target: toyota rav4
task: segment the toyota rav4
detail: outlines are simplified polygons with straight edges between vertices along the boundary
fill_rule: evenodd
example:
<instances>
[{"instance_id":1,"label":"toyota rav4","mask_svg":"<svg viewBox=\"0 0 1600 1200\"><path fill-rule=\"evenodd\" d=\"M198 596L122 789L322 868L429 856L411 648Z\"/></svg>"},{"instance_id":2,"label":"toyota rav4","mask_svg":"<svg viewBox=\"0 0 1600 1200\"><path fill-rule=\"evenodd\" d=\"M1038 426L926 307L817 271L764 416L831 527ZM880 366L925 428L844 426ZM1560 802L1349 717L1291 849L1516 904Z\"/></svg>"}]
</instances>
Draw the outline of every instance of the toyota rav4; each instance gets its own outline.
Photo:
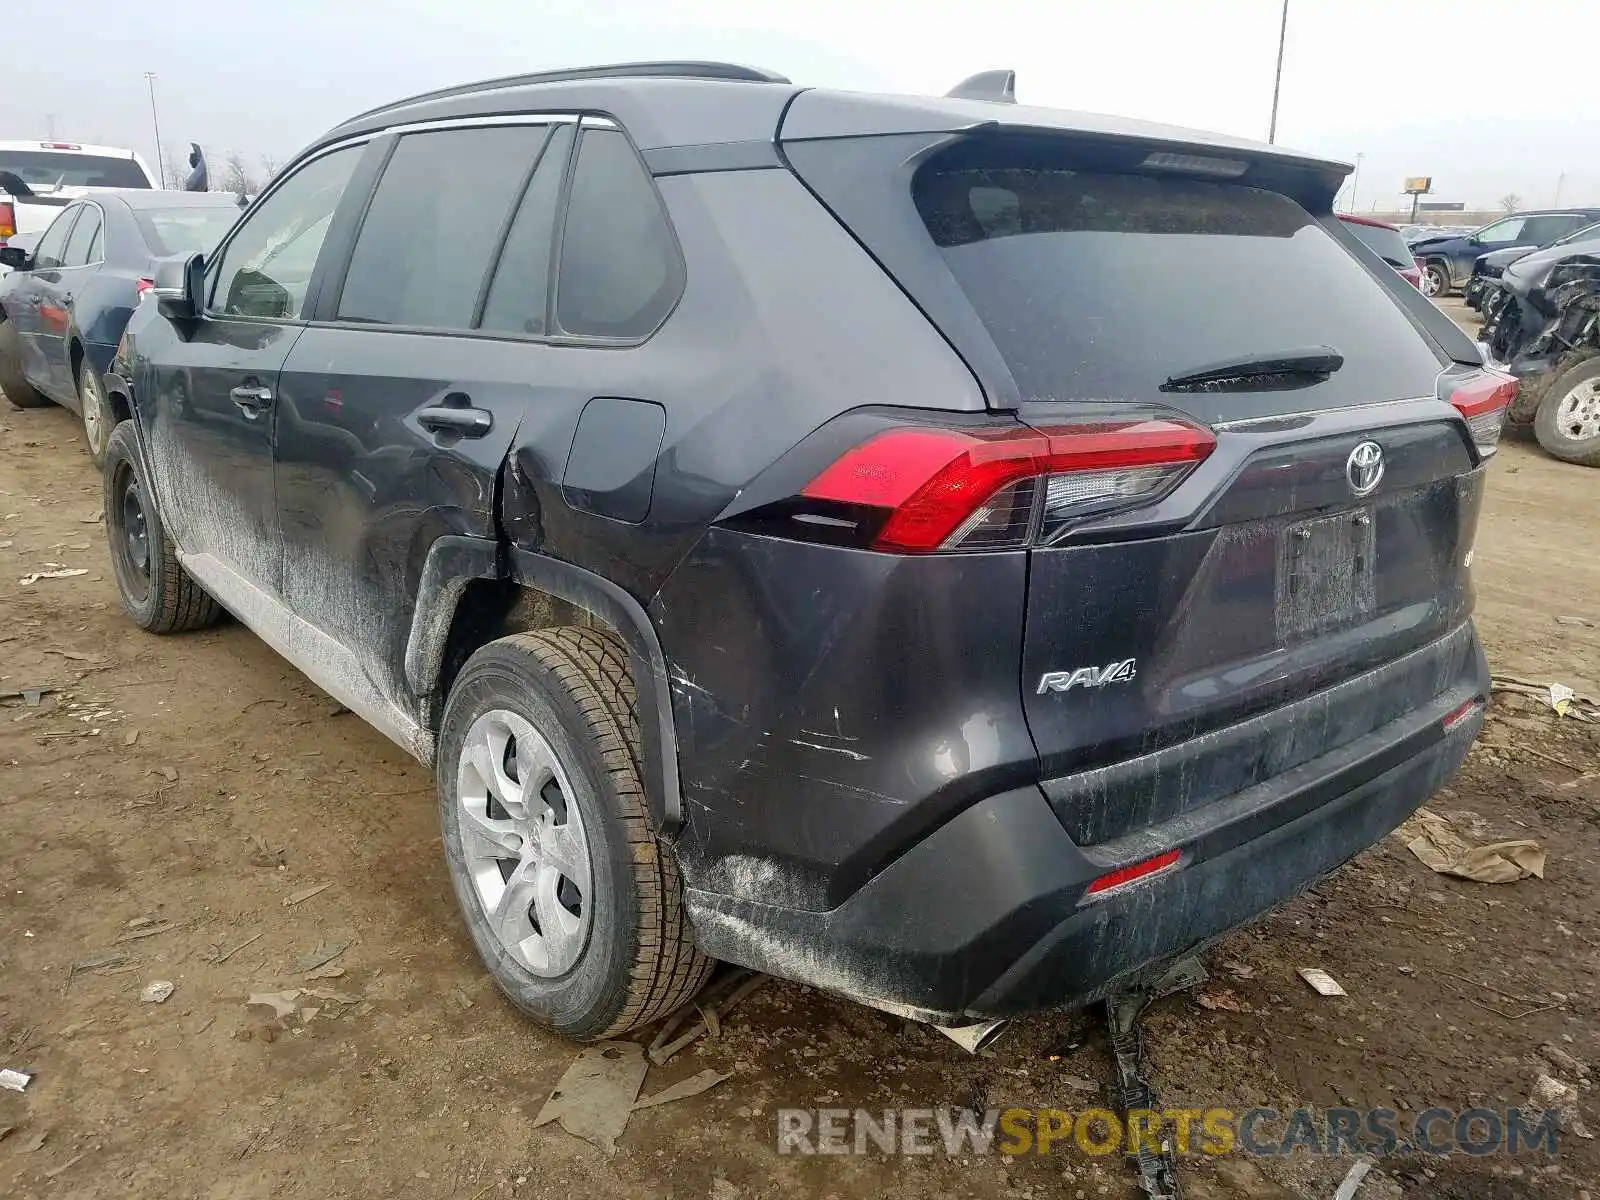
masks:
<instances>
[{"instance_id":1,"label":"toyota rav4","mask_svg":"<svg viewBox=\"0 0 1600 1200\"><path fill-rule=\"evenodd\" d=\"M213 255L163 262L105 384L119 414L104 473L115 576L131 618L157 634L197 629L227 610L435 773L445 859L469 934L500 988L528 1014L579 1040L618 1034L684 1003L721 959L947 1026L1109 996L1280 902L1389 832L1453 773L1480 725L1488 674L1471 622L1470 564L1485 471L1514 384L1330 211L1347 167L1246 140L1015 104L1008 73L987 73L939 99L815 91L746 67L669 62L513 77L424 95L350 119L303 152L247 210Z\"/></svg>"}]
</instances>

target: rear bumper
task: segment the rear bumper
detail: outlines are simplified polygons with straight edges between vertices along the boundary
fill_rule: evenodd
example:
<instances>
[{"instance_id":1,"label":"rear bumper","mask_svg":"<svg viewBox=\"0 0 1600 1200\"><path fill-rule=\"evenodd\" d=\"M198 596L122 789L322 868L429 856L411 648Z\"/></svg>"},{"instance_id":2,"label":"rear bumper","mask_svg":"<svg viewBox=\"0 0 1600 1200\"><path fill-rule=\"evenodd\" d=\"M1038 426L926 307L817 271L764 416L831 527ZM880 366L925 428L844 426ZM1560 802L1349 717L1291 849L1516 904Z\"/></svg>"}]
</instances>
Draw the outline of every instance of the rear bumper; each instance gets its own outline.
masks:
<instances>
[{"instance_id":1,"label":"rear bumper","mask_svg":"<svg viewBox=\"0 0 1600 1200\"><path fill-rule=\"evenodd\" d=\"M1482 707L1446 731L1442 720L1467 701L1488 697L1488 667L1474 641L1466 671L1441 683L1433 700L1351 743L1247 790L1119 839L1086 848L1074 843L1037 786L1001 792L962 811L892 862L838 907L817 913L692 888L685 899L701 946L710 955L835 991L905 1015L944 1022L1085 1004L1108 994L1279 904L1388 833L1438 789L1460 765L1482 722ZM1184 852L1180 867L1093 900L1084 898L1088 884L1110 869L1176 847Z\"/></svg>"}]
</instances>

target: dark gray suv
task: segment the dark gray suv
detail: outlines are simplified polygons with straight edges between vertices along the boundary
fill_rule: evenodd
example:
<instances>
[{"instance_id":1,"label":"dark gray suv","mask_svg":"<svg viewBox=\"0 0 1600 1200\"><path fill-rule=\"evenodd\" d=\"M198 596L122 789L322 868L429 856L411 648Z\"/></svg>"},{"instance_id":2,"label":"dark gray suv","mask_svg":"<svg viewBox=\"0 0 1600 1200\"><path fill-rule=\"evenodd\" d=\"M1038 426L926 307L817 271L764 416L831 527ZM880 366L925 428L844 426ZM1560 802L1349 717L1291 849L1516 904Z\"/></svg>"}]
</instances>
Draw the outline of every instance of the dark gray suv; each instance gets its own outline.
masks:
<instances>
[{"instance_id":1,"label":"dark gray suv","mask_svg":"<svg viewBox=\"0 0 1600 1200\"><path fill-rule=\"evenodd\" d=\"M471 937L499 985L522 1009L577 1039L611 1035L665 1014L700 986L713 960L739 962L945 1026L1100 998L1279 902L1392 829L1458 767L1480 723L1488 675L1470 620L1472 548L1484 474L1514 384L1483 369L1474 345L1331 215L1346 167L1243 140L1013 104L1005 76L978 77L946 99L808 90L765 72L713 64L643 64L502 79L422 96L350 119L299 155L205 260L170 261L131 324L106 387L120 416L105 470L109 538L127 611L155 633L198 628L226 609L436 773L445 856Z\"/></svg>"}]
</instances>

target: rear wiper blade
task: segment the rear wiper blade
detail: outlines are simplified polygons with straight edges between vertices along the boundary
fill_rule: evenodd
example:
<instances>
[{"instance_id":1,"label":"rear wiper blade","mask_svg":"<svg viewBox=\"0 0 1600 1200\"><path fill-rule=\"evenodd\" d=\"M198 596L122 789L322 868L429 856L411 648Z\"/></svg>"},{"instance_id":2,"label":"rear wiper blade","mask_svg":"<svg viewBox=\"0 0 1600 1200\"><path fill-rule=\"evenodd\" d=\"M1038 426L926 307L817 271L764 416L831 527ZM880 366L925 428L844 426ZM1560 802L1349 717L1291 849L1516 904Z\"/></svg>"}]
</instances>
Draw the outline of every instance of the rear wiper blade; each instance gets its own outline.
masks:
<instances>
[{"instance_id":1,"label":"rear wiper blade","mask_svg":"<svg viewBox=\"0 0 1600 1200\"><path fill-rule=\"evenodd\" d=\"M1160 387L1162 392L1196 390L1226 390L1237 383L1247 388L1258 387L1281 376L1290 386L1322 381L1342 367L1345 358L1336 350L1326 345L1307 348L1241 356L1204 366L1191 371L1169 377Z\"/></svg>"}]
</instances>

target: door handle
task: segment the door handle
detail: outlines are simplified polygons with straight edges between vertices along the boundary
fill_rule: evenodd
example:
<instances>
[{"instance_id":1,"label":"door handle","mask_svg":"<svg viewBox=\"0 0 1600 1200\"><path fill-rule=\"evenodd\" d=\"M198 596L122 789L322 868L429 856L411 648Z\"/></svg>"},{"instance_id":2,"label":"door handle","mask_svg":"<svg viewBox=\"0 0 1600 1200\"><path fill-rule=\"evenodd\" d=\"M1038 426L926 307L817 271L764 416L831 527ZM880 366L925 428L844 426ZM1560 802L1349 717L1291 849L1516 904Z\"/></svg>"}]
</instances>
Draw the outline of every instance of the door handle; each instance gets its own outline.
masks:
<instances>
[{"instance_id":1,"label":"door handle","mask_svg":"<svg viewBox=\"0 0 1600 1200\"><path fill-rule=\"evenodd\" d=\"M253 419L272 403L273 392L268 388L256 385L243 385L230 390L230 398L247 418Z\"/></svg>"},{"instance_id":2,"label":"door handle","mask_svg":"<svg viewBox=\"0 0 1600 1200\"><path fill-rule=\"evenodd\" d=\"M471 407L432 406L420 410L417 414L418 423L424 428L438 434L453 434L461 437L476 438L485 436L492 428L493 420L490 411Z\"/></svg>"}]
</instances>

